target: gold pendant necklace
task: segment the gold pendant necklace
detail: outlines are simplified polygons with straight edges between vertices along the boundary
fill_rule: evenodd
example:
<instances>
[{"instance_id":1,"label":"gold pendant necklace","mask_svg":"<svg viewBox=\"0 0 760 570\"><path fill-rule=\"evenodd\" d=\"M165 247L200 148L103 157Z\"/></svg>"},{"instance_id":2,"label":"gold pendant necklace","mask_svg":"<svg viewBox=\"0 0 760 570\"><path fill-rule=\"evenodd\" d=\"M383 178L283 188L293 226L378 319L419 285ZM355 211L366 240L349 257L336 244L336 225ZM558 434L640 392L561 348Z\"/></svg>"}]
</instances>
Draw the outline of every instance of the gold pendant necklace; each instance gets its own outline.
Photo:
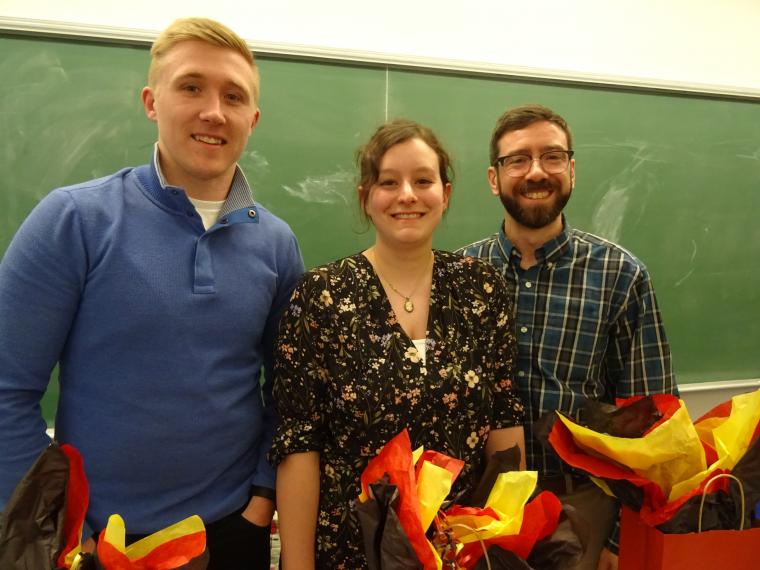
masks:
<instances>
[{"instance_id":1,"label":"gold pendant necklace","mask_svg":"<svg viewBox=\"0 0 760 570\"><path fill-rule=\"evenodd\" d=\"M414 304L410 296L406 296L394 287L390 282L386 280L391 289L404 299L403 308L408 313L412 313L414 310Z\"/></svg>"},{"instance_id":2,"label":"gold pendant necklace","mask_svg":"<svg viewBox=\"0 0 760 570\"><path fill-rule=\"evenodd\" d=\"M419 283L415 284L414 289L410 295L406 295L397 289L392 283L382 276L378 270L376 265L374 265L375 272L376 272L379 278L389 285L390 288L404 300L403 305L405 312L410 313L414 312L415 307L413 302L411 298L414 294ZM434 259L434 255L431 250L431 266Z\"/></svg>"}]
</instances>

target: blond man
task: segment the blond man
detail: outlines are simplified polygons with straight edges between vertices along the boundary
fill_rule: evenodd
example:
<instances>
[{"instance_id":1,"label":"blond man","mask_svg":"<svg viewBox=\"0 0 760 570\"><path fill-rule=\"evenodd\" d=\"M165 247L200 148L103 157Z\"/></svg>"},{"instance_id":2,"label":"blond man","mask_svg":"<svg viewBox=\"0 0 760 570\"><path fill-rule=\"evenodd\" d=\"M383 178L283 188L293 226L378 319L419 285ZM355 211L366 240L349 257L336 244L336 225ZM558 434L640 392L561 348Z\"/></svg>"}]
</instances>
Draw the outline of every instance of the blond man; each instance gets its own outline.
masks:
<instances>
[{"instance_id":1,"label":"blond man","mask_svg":"<svg viewBox=\"0 0 760 570\"><path fill-rule=\"evenodd\" d=\"M60 364L60 398L55 428L57 440L73 444L82 454L91 489L87 523L96 536L113 512L123 515L132 541L196 513L206 522L210 568L269 568L269 528L274 506L274 471L267 461L274 423L269 369L278 319L304 267L296 241L289 227L253 200L251 190L237 163L259 118L259 74L246 43L228 28L209 19L179 19L158 36L153 46L148 85L141 95L147 117L157 124L158 138L149 164L120 171L108 177L54 190L38 204L18 231L0 266L0 508L48 440L38 406L54 365Z\"/></svg>"}]
</instances>

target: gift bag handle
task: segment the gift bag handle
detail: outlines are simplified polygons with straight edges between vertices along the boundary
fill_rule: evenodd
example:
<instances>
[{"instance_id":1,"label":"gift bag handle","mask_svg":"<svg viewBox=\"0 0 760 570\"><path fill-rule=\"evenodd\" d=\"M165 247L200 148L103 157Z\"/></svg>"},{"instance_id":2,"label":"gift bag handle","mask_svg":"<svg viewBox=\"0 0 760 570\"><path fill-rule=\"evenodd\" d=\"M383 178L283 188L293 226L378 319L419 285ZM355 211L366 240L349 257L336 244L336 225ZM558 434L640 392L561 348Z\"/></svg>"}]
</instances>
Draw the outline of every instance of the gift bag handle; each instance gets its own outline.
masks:
<instances>
[{"instance_id":1,"label":"gift bag handle","mask_svg":"<svg viewBox=\"0 0 760 570\"><path fill-rule=\"evenodd\" d=\"M487 566L487 570L492 570L492 568L486 545L480 535L480 530L469 526L469 525L458 523L448 525L452 529L456 527L464 529L473 532L477 538L480 544L483 551L483 555Z\"/></svg>"},{"instance_id":2,"label":"gift bag handle","mask_svg":"<svg viewBox=\"0 0 760 570\"><path fill-rule=\"evenodd\" d=\"M739 488L741 500L741 512L740 531L744 531L745 511L745 497L742 483L738 478L731 474L726 473L722 473L711 478L705 485L702 495L699 512L698 528L698 532L702 533L702 521L703 509L705 500L709 486L715 481L721 478L729 478L734 480L737 484Z\"/></svg>"}]
</instances>

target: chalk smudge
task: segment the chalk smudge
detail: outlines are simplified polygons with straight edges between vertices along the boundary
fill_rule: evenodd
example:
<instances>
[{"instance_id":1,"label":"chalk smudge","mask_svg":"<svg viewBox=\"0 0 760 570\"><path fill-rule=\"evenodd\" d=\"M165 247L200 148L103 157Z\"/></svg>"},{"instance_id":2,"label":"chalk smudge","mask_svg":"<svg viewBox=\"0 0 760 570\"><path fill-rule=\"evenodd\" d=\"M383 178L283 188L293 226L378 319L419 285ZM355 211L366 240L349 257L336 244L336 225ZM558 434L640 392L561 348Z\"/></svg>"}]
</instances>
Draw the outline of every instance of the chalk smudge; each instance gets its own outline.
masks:
<instances>
[{"instance_id":1,"label":"chalk smudge","mask_svg":"<svg viewBox=\"0 0 760 570\"><path fill-rule=\"evenodd\" d=\"M315 177L309 176L305 179L296 183L295 186L283 185L283 189L290 195L306 202L322 204L332 204L341 202L345 204L349 203L348 197L354 181L353 180L354 174L340 170L334 173Z\"/></svg>"},{"instance_id":2,"label":"chalk smudge","mask_svg":"<svg viewBox=\"0 0 760 570\"><path fill-rule=\"evenodd\" d=\"M674 284L674 288L677 288L693 274L695 270L693 263L696 258L697 254L697 244L695 240L691 240L692 246L692 251L689 262L693 265L686 274Z\"/></svg>"},{"instance_id":3,"label":"chalk smudge","mask_svg":"<svg viewBox=\"0 0 760 570\"><path fill-rule=\"evenodd\" d=\"M629 200L627 193L629 187L625 186L618 186L613 185L605 194L596 207L592 217L592 221L595 232L609 240L616 242L620 240L621 224Z\"/></svg>"},{"instance_id":4,"label":"chalk smudge","mask_svg":"<svg viewBox=\"0 0 760 570\"><path fill-rule=\"evenodd\" d=\"M613 176L601 183L598 188L603 194L592 215L592 231L612 241L619 241L621 237L623 220L627 210L635 205L639 220L643 214L648 197L658 186L657 178L651 174L651 168L640 168L668 162L663 157L663 149L656 149L644 141L635 141L612 142L608 144L591 144L581 146L584 150L588 149L610 151L617 153L624 153L629 159L627 165ZM635 204L630 202L631 194L636 196Z\"/></svg>"},{"instance_id":5,"label":"chalk smudge","mask_svg":"<svg viewBox=\"0 0 760 570\"><path fill-rule=\"evenodd\" d=\"M251 150L244 153L239 162L240 163L245 165L244 170L261 175L269 173L269 168L270 164L267 158L262 154L256 150Z\"/></svg>"},{"instance_id":6,"label":"chalk smudge","mask_svg":"<svg viewBox=\"0 0 760 570\"><path fill-rule=\"evenodd\" d=\"M756 150L751 154L737 154L736 156L739 158L747 159L756 161L760 161L760 148Z\"/></svg>"}]
</instances>

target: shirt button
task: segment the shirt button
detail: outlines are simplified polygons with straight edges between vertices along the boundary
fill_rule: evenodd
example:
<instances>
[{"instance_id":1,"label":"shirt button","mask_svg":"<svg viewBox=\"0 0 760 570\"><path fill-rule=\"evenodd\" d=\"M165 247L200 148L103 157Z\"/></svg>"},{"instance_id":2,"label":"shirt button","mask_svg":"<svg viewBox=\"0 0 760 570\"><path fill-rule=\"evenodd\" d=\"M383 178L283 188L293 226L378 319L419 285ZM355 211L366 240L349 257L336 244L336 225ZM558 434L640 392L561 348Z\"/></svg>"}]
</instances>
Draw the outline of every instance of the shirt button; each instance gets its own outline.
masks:
<instances>
[{"instance_id":1,"label":"shirt button","mask_svg":"<svg viewBox=\"0 0 760 570\"><path fill-rule=\"evenodd\" d=\"M519 328L521 333L526 333L528 332L528 328L526 326L523 326Z\"/></svg>"},{"instance_id":2,"label":"shirt button","mask_svg":"<svg viewBox=\"0 0 760 570\"><path fill-rule=\"evenodd\" d=\"M523 370L519 370L521 371L518 371L518 375L519 377L523 377L525 376L525 372Z\"/></svg>"},{"instance_id":3,"label":"shirt button","mask_svg":"<svg viewBox=\"0 0 760 570\"><path fill-rule=\"evenodd\" d=\"M532 282L529 281L525 283L525 287L529 289L530 288L533 286Z\"/></svg>"},{"instance_id":4,"label":"shirt button","mask_svg":"<svg viewBox=\"0 0 760 570\"><path fill-rule=\"evenodd\" d=\"M548 269L551 269L553 266L554 265L553 262L549 262L545 264Z\"/></svg>"},{"instance_id":5,"label":"shirt button","mask_svg":"<svg viewBox=\"0 0 760 570\"><path fill-rule=\"evenodd\" d=\"M220 223L224 225L228 224L228 218L225 217L220 220Z\"/></svg>"},{"instance_id":6,"label":"shirt button","mask_svg":"<svg viewBox=\"0 0 760 570\"><path fill-rule=\"evenodd\" d=\"M172 189L171 191L172 195L178 195L179 193L179 191L175 189Z\"/></svg>"},{"instance_id":7,"label":"shirt button","mask_svg":"<svg viewBox=\"0 0 760 570\"><path fill-rule=\"evenodd\" d=\"M248 216L251 218L255 218L256 216L256 211L253 209L249 209L248 212Z\"/></svg>"}]
</instances>

